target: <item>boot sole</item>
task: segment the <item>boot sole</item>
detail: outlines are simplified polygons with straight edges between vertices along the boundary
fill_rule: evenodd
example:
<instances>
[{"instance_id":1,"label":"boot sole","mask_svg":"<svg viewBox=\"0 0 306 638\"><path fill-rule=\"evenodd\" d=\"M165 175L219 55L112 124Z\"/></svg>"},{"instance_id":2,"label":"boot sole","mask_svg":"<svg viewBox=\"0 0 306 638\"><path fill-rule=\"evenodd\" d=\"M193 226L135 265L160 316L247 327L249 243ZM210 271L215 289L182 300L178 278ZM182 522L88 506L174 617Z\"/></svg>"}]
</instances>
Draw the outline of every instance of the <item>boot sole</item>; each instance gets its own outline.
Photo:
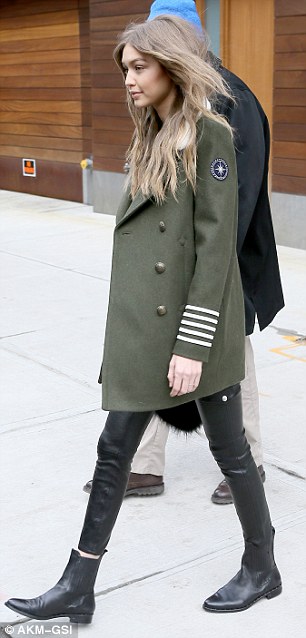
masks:
<instances>
[{"instance_id":1,"label":"boot sole","mask_svg":"<svg viewBox=\"0 0 306 638\"><path fill-rule=\"evenodd\" d=\"M128 489L125 494L125 498L129 496L154 496L162 494L164 491L164 485L157 485L159 486L154 486L135 488Z\"/></svg>"},{"instance_id":2,"label":"boot sole","mask_svg":"<svg viewBox=\"0 0 306 638\"><path fill-rule=\"evenodd\" d=\"M28 616L22 611L13 605L9 604L5 601L5 606L24 617L29 618L40 621L51 620L55 618L64 618L69 617L71 624L90 624L92 621L93 614L76 614L74 613L70 615L69 613L65 614L61 614L46 616L42 617L37 615L32 615Z\"/></svg>"},{"instance_id":3,"label":"boot sole","mask_svg":"<svg viewBox=\"0 0 306 638\"><path fill-rule=\"evenodd\" d=\"M276 597L282 593L282 583L280 585L266 593L258 597L247 605L243 607L236 608L222 609L213 608L205 606L205 601L202 607L205 611L215 613L233 613L246 610L248 609L257 602L263 598L272 599Z\"/></svg>"},{"instance_id":4,"label":"boot sole","mask_svg":"<svg viewBox=\"0 0 306 638\"><path fill-rule=\"evenodd\" d=\"M233 504L233 500L231 499L222 498L214 497L212 495L211 500L214 504L218 504L223 505Z\"/></svg>"},{"instance_id":5,"label":"boot sole","mask_svg":"<svg viewBox=\"0 0 306 638\"><path fill-rule=\"evenodd\" d=\"M129 496L154 496L162 494L164 491L164 485L157 485L159 486L154 486L135 488L128 489L125 494L124 498L128 497ZM84 485L83 490L85 493L90 494L91 492L91 488Z\"/></svg>"}]
</instances>

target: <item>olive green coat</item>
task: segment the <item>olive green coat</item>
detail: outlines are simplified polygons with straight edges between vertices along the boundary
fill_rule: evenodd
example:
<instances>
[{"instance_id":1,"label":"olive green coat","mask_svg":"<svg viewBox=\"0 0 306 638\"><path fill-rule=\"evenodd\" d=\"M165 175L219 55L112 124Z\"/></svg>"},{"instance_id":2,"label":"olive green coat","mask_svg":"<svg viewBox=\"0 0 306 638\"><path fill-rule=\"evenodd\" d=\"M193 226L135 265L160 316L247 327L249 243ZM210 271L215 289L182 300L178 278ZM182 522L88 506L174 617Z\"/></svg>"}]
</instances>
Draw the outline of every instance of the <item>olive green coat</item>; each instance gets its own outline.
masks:
<instances>
[{"instance_id":1,"label":"olive green coat","mask_svg":"<svg viewBox=\"0 0 306 638\"><path fill-rule=\"evenodd\" d=\"M244 377L244 309L240 277L236 253L237 215L237 184L235 154L230 134L221 123L204 118L198 124L197 183L196 195L184 177L182 166L179 167L179 183L176 200L171 194L161 206L138 192L133 201L126 192L119 207L114 235L112 272L103 361L100 377L102 381L103 410L144 411L173 407L196 398L209 395L238 382ZM169 363L173 353L204 362L200 384L195 392L171 399L167 378Z\"/></svg>"}]
</instances>

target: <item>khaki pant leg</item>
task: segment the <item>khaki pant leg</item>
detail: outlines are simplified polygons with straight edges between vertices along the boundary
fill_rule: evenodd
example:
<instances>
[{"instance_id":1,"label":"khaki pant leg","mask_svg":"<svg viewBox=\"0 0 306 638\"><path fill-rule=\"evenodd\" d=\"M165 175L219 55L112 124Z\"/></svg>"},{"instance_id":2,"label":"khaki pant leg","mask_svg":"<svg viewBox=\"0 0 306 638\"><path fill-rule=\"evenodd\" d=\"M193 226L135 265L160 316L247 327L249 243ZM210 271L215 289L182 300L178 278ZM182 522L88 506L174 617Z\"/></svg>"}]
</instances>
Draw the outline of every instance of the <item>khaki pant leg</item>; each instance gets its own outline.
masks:
<instances>
[{"instance_id":1,"label":"khaki pant leg","mask_svg":"<svg viewBox=\"0 0 306 638\"><path fill-rule=\"evenodd\" d=\"M250 445L252 454L257 466L262 465L263 463L263 453L260 428L259 409L259 399L255 368L254 355L250 337L247 335L245 343L245 378L241 383L242 396L243 414L243 421L245 429L246 437Z\"/></svg>"},{"instance_id":2,"label":"khaki pant leg","mask_svg":"<svg viewBox=\"0 0 306 638\"><path fill-rule=\"evenodd\" d=\"M138 474L151 474L157 476L163 476L165 465L165 449L169 431L169 427L158 415L154 414L145 431L133 460L131 471Z\"/></svg>"}]
</instances>

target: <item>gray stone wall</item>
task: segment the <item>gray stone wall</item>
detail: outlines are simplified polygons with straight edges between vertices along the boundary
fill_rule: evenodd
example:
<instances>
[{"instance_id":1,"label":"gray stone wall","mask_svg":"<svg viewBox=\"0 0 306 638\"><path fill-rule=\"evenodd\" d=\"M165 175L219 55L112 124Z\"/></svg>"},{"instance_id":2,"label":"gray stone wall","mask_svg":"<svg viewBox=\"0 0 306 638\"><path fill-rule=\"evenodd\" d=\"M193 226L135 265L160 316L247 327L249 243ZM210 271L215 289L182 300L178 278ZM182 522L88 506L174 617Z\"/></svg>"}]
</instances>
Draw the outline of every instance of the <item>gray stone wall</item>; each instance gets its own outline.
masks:
<instances>
[{"instance_id":1,"label":"gray stone wall","mask_svg":"<svg viewBox=\"0 0 306 638\"><path fill-rule=\"evenodd\" d=\"M93 184L92 201L94 212L98 212L102 213L115 215L121 198L126 178L126 175L118 173L102 171L97 171L93 170Z\"/></svg>"},{"instance_id":2,"label":"gray stone wall","mask_svg":"<svg viewBox=\"0 0 306 638\"><path fill-rule=\"evenodd\" d=\"M306 196L288 194L273 192L271 198L272 213L275 235L277 244L291 247L306 250Z\"/></svg>"}]
</instances>

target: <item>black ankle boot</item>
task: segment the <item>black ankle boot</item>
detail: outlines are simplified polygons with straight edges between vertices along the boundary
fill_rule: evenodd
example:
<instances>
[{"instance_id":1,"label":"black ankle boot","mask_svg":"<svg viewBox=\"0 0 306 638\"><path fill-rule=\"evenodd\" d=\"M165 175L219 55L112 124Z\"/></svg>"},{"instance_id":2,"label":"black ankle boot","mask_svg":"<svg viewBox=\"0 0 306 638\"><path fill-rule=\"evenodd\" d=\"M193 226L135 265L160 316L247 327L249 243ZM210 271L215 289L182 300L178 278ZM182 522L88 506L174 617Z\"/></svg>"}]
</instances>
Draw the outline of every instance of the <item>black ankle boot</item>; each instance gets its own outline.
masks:
<instances>
[{"instance_id":1,"label":"black ankle boot","mask_svg":"<svg viewBox=\"0 0 306 638\"><path fill-rule=\"evenodd\" d=\"M90 554L100 555L99 559L82 557L77 550L72 550L70 559L62 577L54 587L43 595L33 599L11 599L5 603L13 611L38 620L46 620L59 617L69 617L71 622L78 623L90 623L95 607L94 593L93 589L100 562L108 542L123 499L130 471L131 461L153 412L110 412L98 444L98 458L83 528L78 546L80 550Z\"/></svg>"},{"instance_id":2,"label":"black ankle boot","mask_svg":"<svg viewBox=\"0 0 306 638\"><path fill-rule=\"evenodd\" d=\"M73 549L68 563L61 578L54 587L42 595L32 599L19 599L13 598L7 601L5 605L12 610L25 616L38 620L47 620L60 617L69 617L71 623L82 623L87 624L91 623L93 614L95 608L94 589L93 591L95 581L100 564L102 556L98 559L84 557L79 554L79 552Z\"/></svg>"},{"instance_id":3,"label":"black ankle boot","mask_svg":"<svg viewBox=\"0 0 306 638\"><path fill-rule=\"evenodd\" d=\"M232 580L205 601L203 607L206 611L217 612L233 612L245 610L263 597L272 598L281 593L282 588L280 575L275 563L273 552L274 529L272 528L270 516L261 479L244 432L242 417L241 395L239 386L234 386L197 402L207 438L213 455L225 477L230 489L243 532L245 547L240 570Z\"/></svg>"},{"instance_id":4,"label":"black ankle boot","mask_svg":"<svg viewBox=\"0 0 306 638\"><path fill-rule=\"evenodd\" d=\"M241 562L241 568L235 577L213 595L204 601L203 608L207 611L219 613L226 612L235 612L245 610L262 598L272 599L281 593L282 589L281 577L274 560L273 547L274 530L272 527L272 534L271 543L261 548L246 542L245 550Z\"/></svg>"}]
</instances>

